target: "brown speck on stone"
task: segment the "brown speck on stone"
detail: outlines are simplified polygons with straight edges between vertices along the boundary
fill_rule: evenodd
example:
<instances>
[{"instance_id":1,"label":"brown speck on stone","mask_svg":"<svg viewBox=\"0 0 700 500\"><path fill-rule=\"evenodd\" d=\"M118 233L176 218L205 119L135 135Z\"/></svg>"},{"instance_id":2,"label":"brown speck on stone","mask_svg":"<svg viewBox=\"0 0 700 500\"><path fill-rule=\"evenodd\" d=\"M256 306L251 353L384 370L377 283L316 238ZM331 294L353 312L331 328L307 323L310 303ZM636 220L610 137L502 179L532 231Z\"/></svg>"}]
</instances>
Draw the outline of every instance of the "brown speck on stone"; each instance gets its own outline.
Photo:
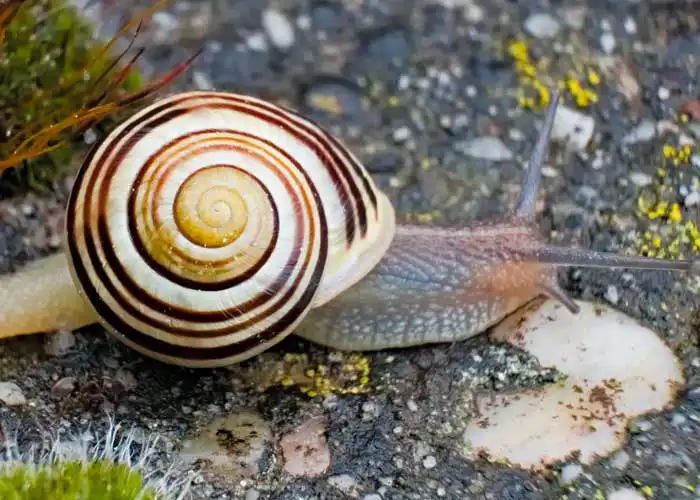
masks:
<instances>
[{"instance_id":1,"label":"brown speck on stone","mask_svg":"<svg viewBox=\"0 0 700 500\"><path fill-rule=\"evenodd\" d=\"M326 423L322 417L313 417L282 438L280 444L284 457L284 471L292 475L309 477L316 476L324 473L330 465L330 454L325 437Z\"/></svg>"}]
</instances>

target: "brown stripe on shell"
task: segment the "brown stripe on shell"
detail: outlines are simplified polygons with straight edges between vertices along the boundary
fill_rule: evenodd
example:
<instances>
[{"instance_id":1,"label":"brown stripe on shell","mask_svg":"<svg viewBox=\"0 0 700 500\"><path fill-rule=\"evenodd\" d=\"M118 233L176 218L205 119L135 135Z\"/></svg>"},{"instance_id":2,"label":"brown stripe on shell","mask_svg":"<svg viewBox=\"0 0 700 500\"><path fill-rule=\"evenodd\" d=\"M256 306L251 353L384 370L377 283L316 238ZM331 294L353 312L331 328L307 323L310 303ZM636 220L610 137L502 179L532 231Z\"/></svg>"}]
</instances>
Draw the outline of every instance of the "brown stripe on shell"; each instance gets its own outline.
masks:
<instances>
[{"instance_id":1,"label":"brown stripe on shell","mask_svg":"<svg viewBox=\"0 0 700 500\"><path fill-rule=\"evenodd\" d=\"M186 288L213 291L223 290L247 281L268 261L277 242L279 229L279 214L271 194L267 188L254 175L247 173L251 178L255 180L265 193L270 203L273 215L273 237L268 247L256 264L243 274L220 282L209 283L192 280L174 273L152 258L138 233L136 225L136 200L137 190L136 186L131 186L127 207L129 232L137 252L142 259L144 263L169 280ZM154 161L158 157L184 138L190 138L209 133L227 134L228 131L208 129L183 136L165 145L148 159L135 178L141 180ZM298 205L299 201L286 178L280 176L281 181L292 195ZM206 139L202 139L202 146L196 149L195 153L219 148L214 146L205 147ZM301 190L307 210L311 210L307 195ZM269 165L257 152L246 150L247 154L258 157ZM173 249L173 252L181 256L186 260L191 260L178 249ZM167 176L163 174L159 182L163 182ZM121 151L116 157L120 157L127 151ZM148 210L148 206L141 207L144 212ZM106 204L106 199L102 198L102 205ZM102 207L100 211L106 211L106 207ZM305 229L302 222L301 231ZM225 165L232 168L238 168L230 165ZM278 289L270 292L275 294ZM289 277L285 275L284 282ZM287 267L291 264L289 260ZM220 140L221 136L215 139ZM232 149L242 149L237 147Z\"/></svg>"},{"instance_id":2,"label":"brown stripe on shell","mask_svg":"<svg viewBox=\"0 0 700 500\"><path fill-rule=\"evenodd\" d=\"M358 165L354 162L347 162L336 153L336 148L344 152L345 148L327 132L310 119L302 116L300 114L272 104L233 94L222 94L202 92L197 95L201 98L211 98L229 103L228 107L235 110L251 114L263 120L273 123L294 136L311 149L322 160L338 192L338 196L343 202L345 213L347 246L351 247L355 239L355 216L359 219L361 237L365 237L368 229L367 220L367 207L357 184L352 176L353 171L363 180L363 187L370 187L369 192L376 213L377 201L376 196L366 178L358 172ZM208 103L201 106L214 109L227 107L219 104ZM293 121L287 115L297 116L301 121ZM301 129L308 137L294 130L292 127ZM266 110L266 115L250 107ZM350 193L346 190L341 177L348 186ZM230 103L241 103L245 106L231 105ZM309 137L313 138L315 142L308 141ZM354 168L348 170L348 164ZM348 155L342 154L346 160Z\"/></svg>"},{"instance_id":3,"label":"brown stripe on shell","mask_svg":"<svg viewBox=\"0 0 700 500\"><path fill-rule=\"evenodd\" d=\"M220 311L206 312L177 308L147 293L128 273L122 266L114 250L106 220L107 202L110 183L118 163L105 163L101 165L106 171L101 185L87 191L84 206L86 221L94 192L106 193L97 197L99 201L98 216L98 240L108 265L122 286L132 294L139 303L157 311L165 312L173 318L194 323L204 323L229 320L262 306L277 295L289 277L299 256L305 228L301 214L296 213L296 224L301 227L296 240L293 244L287 264L280 272L279 278L269 287L246 302ZM187 330L158 322L155 318L151 318L132 306L128 299L123 297L113 285L102 268L98 265L95 270L99 274L99 278L117 302L134 317L151 326L175 334L195 333ZM129 217L129 231L133 243L146 263L153 268L160 267L158 263L150 259L137 234L133 217ZM141 138L139 134L134 134L113 156L120 159L127 155L135 143ZM298 275L292 287L292 291L298 286L306 273L310 257L307 253ZM98 260L95 244L89 232L86 236L86 247L94 262ZM184 282L183 286L204 289L204 285L178 277L177 283ZM302 191L306 213L312 211L307 194ZM311 241L315 239L316 229L312 223L308 229ZM304 172L303 168L291 158L299 172ZM241 329L230 330L231 328L216 331L232 333ZM274 307L282 307L286 302L281 299ZM116 139L112 144L121 142L121 137ZM133 214L134 207L130 205L129 212ZM170 278L173 273L167 272L165 277ZM262 314L253 319L258 320L266 314ZM309 180L309 185L313 189L313 184ZM253 320L248 320L246 324L251 324Z\"/></svg>"}]
</instances>

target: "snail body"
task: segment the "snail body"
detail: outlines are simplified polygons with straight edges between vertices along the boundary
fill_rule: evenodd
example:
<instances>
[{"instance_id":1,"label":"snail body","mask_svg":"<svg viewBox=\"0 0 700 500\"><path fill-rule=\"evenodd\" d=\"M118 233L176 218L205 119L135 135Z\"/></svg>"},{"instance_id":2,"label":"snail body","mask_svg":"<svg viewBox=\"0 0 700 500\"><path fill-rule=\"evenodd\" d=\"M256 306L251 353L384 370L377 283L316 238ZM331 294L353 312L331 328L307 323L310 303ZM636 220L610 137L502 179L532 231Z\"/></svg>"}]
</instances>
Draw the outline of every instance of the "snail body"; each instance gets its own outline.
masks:
<instances>
[{"instance_id":1,"label":"snail body","mask_svg":"<svg viewBox=\"0 0 700 500\"><path fill-rule=\"evenodd\" d=\"M156 102L127 119L91 150L77 175L66 210L65 252L35 263L0 282L0 294L7 294L0 313L0 337L80 327L99 321L113 336L145 355L172 364L194 367L228 366L259 354L292 333L317 343L342 350L372 350L459 341L478 334L542 293L557 298L575 314L577 307L557 285L556 266L572 265L692 271L695 262L631 257L549 245L543 241L534 218L535 199L558 99L552 101L529 165L515 212L498 220L479 221L454 229L397 224L393 207L358 160L345 146L316 124L293 111L253 97L228 93L196 91L172 95ZM37 282L16 295L7 291L30 278Z\"/></svg>"}]
</instances>

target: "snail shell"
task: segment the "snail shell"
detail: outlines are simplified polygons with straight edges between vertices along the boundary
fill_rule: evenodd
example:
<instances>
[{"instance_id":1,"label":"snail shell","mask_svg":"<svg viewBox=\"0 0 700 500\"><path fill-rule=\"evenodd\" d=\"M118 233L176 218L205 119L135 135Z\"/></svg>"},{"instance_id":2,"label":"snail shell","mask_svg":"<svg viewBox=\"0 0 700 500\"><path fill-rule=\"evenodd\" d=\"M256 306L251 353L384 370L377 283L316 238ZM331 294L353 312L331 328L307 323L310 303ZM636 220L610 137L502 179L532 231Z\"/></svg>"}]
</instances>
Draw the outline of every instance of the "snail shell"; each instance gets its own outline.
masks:
<instances>
[{"instance_id":1,"label":"snail shell","mask_svg":"<svg viewBox=\"0 0 700 500\"><path fill-rule=\"evenodd\" d=\"M311 309L325 303L361 279L381 258L393 239L396 215L387 197L376 186L357 158L336 139L300 114L252 97L220 92L186 92L159 100L119 125L91 151L79 171L66 209L66 244L71 273L79 291L111 334L141 353L166 362L185 366L210 367L232 364L258 354L288 336Z\"/></svg>"}]
</instances>

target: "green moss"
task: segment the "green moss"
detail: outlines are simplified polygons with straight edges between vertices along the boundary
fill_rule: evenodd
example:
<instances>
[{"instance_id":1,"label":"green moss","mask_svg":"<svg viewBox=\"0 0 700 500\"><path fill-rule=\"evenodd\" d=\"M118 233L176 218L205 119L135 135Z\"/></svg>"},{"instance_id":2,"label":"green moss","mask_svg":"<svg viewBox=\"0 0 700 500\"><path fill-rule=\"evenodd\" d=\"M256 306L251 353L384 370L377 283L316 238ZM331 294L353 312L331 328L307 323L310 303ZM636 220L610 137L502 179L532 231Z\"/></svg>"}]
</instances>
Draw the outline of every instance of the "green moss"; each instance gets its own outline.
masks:
<instances>
[{"instance_id":1,"label":"green moss","mask_svg":"<svg viewBox=\"0 0 700 500\"><path fill-rule=\"evenodd\" d=\"M154 500L160 498L151 486L144 486L144 480L140 473L124 464L114 463L105 460L86 463L77 461L58 461L51 465L32 467L25 464L13 464L0 471L0 497L4 500L23 500L38 499L69 500Z\"/></svg>"},{"instance_id":2,"label":"green moss","mask_svg":"<svg viewBox=\"0 0 700 500\"><path fill-rule=\"evenodd\" d=\"M178 461L168 461L166 452L159 444L161 438L158 434L144 433L133 428L125 430L109 417L107 426L101 431L96 430L72 433L61 438L54 432L48 432L40 441L19 441L15 431L1 429L5 440L4 446L0 444L0 500L184 500L191 497L191 483L197 474L186 470L187 466Z\"/></svg>"},{"instance_id":3,"label":"green moss","mask_svg":"<svg viewBox=\"0 0 700 500\"><path fill-rule=\"evenodd\" d=\"M120 106L108 105L119 101L118 97L140 88L143 83L137 71L130 66L121 65L112 50L112 41L105 43L94 38L92 27L71 7L63 0L15 0L8 3L0 3L0 173L0 190L5 191L10 185L19 186L40 187L65 173L65 168L70 166L74 148L87 127L100 123L108 127L112 125ZM137 22L132 21L127 28L133 29Z\"/></svg>"}]
</instances>

